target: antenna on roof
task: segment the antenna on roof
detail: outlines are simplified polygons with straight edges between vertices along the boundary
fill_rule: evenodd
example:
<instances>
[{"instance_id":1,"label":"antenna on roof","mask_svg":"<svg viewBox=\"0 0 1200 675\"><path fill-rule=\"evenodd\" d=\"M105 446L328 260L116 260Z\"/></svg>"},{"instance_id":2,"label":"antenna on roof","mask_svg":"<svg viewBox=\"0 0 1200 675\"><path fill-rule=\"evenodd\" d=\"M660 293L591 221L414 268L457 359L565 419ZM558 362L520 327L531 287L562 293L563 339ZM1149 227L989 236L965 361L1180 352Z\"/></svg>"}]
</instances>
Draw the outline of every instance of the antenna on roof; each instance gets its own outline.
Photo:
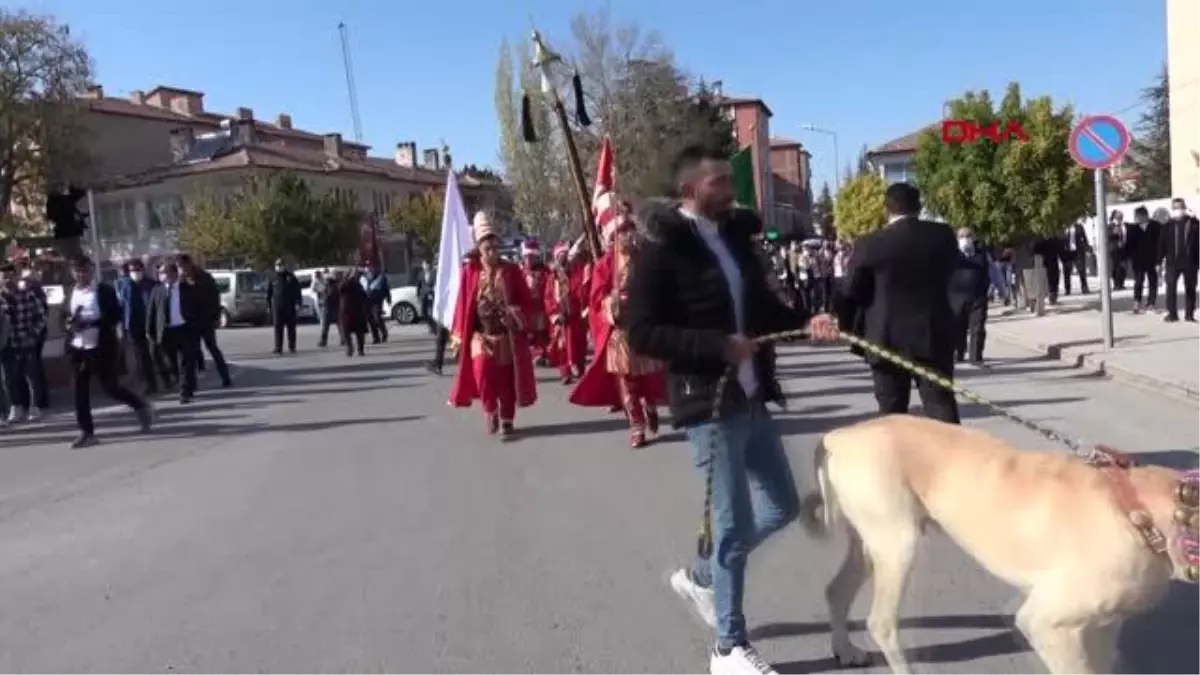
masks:
<instances>
[{"instance_id":1,"label":"antenna on roof","mask_svg":"<svg viewBox=\"0 0 1200 675\"><path fill-rule=\"evenodd\" d=\"M351 113L354 132L356 142L361 143L363 139L362 125L359 111L357 95L349 46L348 31L345 22L339 22L338 28L342 52Z\"/></svg>"}]
</instances>

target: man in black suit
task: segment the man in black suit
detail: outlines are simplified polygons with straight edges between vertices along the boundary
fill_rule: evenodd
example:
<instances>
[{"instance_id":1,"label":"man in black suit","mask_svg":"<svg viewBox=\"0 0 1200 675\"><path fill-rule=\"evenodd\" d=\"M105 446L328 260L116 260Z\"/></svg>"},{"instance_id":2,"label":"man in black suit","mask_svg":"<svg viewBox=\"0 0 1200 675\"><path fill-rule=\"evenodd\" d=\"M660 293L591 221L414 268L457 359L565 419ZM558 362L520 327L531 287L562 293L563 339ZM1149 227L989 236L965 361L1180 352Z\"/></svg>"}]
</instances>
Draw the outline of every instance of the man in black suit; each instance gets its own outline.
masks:
<instances>
[{"instance_id":1,"label":"man in black suit","mask_svg":"<svg viewBox=\"0 0 1200 675\"><path fill-rule=\"evenodd\" d=\"M274 329L274 343L273 354L277 355L282 354L284 335L286 331L288 349L290 353L296 353L297 310L302 301L301 288L298 280L281 259L276 259L275 264L275 273L268 286L267 293L268 308L272 318Z\"/></svg>"},{"instance_id":2,"label":"man in black suit","mask_svg":"<svg viewBox=\"0 0 1200 675\"><path fill-rule=\"evenodd\" d=\"M1178 282L1182 277L1185 297L1185 321L1196 322L1195 313L1197 301L1197 274L1200 267L1200 221L1188 212L1183 199L1173 199L1171 217L1163 226L1160 233L1158 259L1164 261L1164 271L1167 315L1163 319L1168 322L1178 322Z\"/></svg>"},{"instance_id":3,"label":"man in black suit","mask_svg":"<svg viewBox=\"0 0 1200 675\"><path fill-rule=\"evenodd\" d=\"M94 378L103 391L112 398L130 407L136 415L143 431L149 431L153 418L151 405L119 383L118 366L120 343L117 330L122 320L122 308L116 292L111 285L97 282L91 260L85 256L81 256L73 262L74 286L67 304L68 312L68 331L66 346L73 366L75 412L80 435L72 444L75 449L97 444L91 406L91 385Z\"/></svg>"},{"instance_id":4,"label":"man in black suit","mask_svg":"<svg viewBox=\"0 0 1200 675\"><path fill-rule=\"evenodd\" d=\"M964 261L954 232L948 225L919 219L921 204L919 190L905 182L889 186L885 198L889 220L887 226L856 241L837 308L841 325L856 325L856 318L861 319L865 339L951 378L953 374L955 354L959 334L957 318L952 311L949 294L950 278ZM914 376L887 361L869 356L880 413L908 413ZM918 378L916 384L927 416L947 422L959 423L959 415L954 393Z\"/></svg>"},{"instance_id":5,"label":"man in black suit","mask_svg":"<svg viewBox=\"0 0 1200 675\"><path fill-rule=\"evenodd\" d=\"M205 308L199 297L199 292L195 285L182 281L176 263L168 262L162 266L163 273L159 284L152 290L147 310L147 333L156 343L180 385L180 403L191 403L196 387L196 357L199 351L199 331L203 321Z\"/></svg>"},{"instance_id":6,"label":"man in black suit","mask_svg":"<svg viewBox=\"0 0 1200 675\"><path fill-rule=\"evenodd\" d=\"M232 385L227 363L217 343L216 332L221 310L220 292L214 279L207 271L193 261L189 255L181 254L178 258L178 269L181 280L194 289L196 310L190 324L196 336L196 346L195 363L199 370L203 370L202 363L201 345L207 350L215 365L224 388Z\"/></svg>"},{"instance_id":7,"label":"man in black suit","mask_svg":"<svg viewBox=\"0 0 1200 675\"><path fill-rule=\"evenodd\" d=\"M959 341L957 347L957 361L962 362L969 358L970 362L977 365L982 363L986 332L986 323L988 311L989 269L989 260L986 253L978 246L970 229L961 227L958 232L958 244L963 257L959 268L951 276L950 298L952 310L959 320Z\"/></svg>"},{"instance_id":8,"label":"man in black suit","mask_svg":"<svg viewBox=\"0 0 1200 675\"><path fill-rule=\"evenodd\" d=\"M1073 274L1077 274L1080 281L1080 292L1086 295L1089 291L1087 284L1087 256L1091 249L1083 226L1079 223L1074 223L1063 236L1062 245L1063 249L1061 261L1062 267L1062 280L1065 295L1070 295L1072 283L1071 279Z\"/></svg>"},{"instance_id":9,"label":"man in black suit","mask_svg":"<svg viewBox=\"0 0 1200 675\"><path fill-rule=\"evenodd\" d=\"M1153 310L1156 304L1158 289L1158 281L1157 265L1159 261L1159 242L1162 224L1150 218L1148 210L1144 207L1138 207L1134 212L1135 223L1126 231L1126 258L1130 260L1134 276L1134 313L1140 313L1148 309ZM1144 290L1147 301L1143 304Z\"/></svg>"}]
</instances>

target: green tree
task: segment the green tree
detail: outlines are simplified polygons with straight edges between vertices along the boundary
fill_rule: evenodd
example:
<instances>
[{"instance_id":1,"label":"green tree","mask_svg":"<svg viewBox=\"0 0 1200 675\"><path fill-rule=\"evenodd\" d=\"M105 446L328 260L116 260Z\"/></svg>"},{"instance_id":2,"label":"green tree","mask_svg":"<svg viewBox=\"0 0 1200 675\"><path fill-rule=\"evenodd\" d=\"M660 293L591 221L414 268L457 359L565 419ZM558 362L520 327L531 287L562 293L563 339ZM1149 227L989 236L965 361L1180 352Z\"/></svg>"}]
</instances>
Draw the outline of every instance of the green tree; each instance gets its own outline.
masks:
<instances>
[{"instance_id":1,"label":"green tree","mask_svg":"<svg viewBox=\"0 0 1200 675\"><path fill-rule=\"evenodd\" d=\"M827 181L823 183L819 196L813 206L813 222L818 228L822 236L827 239L836 239L838 235L836 226L834 201Z\"/></svg>"},{"instance_id":2,"label":"green tree","mask_svg":"<svg viewBox=\"0 0 1200 675\"><path fill-rule=\"evenodd\" d=\"M249 182L232 194L201 193L189 200L179 235L180 247L204 259L263 267L279 256L303 265L317 265L343 262L359 243L360 215L353 207L335 198L332 194L314 195L308 182L292 174L284 173Z\"/></svg>"},{"instance_id":3,"label":"green tree","mask_svg":"<svg viewBox=\"0 0 1200 675\"><path fill-rule=\"evenodd\" d=\"M928 131L919 139L915 162L918 182L926 208L956 226L969 226L981 237L997 242L1012 242L1028 236L1056 233L1088 211L1092 186L1090 175L1071 160L1067 148L1074 112L1069 105L1056 110L1049 96L1024 101L1018 83L1010 84L998 110L987 91L970 92L950 103L950 118L970 120L983 127L997 122L1002 130L1008 122L1018 122L1030 137L1026 143L1013 138L997 144L983 138L973 143L945 144L937 131Z\"/></svg>"},{"instance_id":4,"label":"green tree","mask_svg":"<svg viewBox=\"0 0 1200 675\"><path fill-rule=\"evenodd\" d=\"M0 9L0 223L27 230L43 223L44 196L47 191L81 179L88 165L80 98L88 85L91 73L89 56L83 45L72 37L68 27L51 17L35 16L25 12Z\"/></svg>"},{"instance_id":5,"label":"green tree","mask_svg":"<svg viewBox=\"0 0 1200 675\"><path fill-rule=\"evenodd\" d=\"M1170 125L1168 73L1165 66L1152 85L1143 90L1142 97L1147 106L1135 128L1136 133L1126 160L1137 176L1134 188L1129 197L1136 201L1167 197L1171 195Z\"/></svg>"},{"instance_id":6,"label":"green tree","mask_svg":"<svg viewBox=\"0 0 1200 675\"><path fill-rule=\"evenodd\" d=\"M443 190L437 189L412 196L394 203L389 216L393 231L404 234L425 251L431 254L435 252L439 243L445 196Z\"/></svg>"},{"instance_id":7,"label":"green tree","mask_svg":"<svg viewBox=\"0 0 1200 675\"><path fill-rule=\"evenodd\" d=\"M850 241L883 227L887 219L885 200L886 187L883 178L873 171L852 178L844 183L838 193L834 208L834 216L838 235Z\"/></svg>"}]
</instances>

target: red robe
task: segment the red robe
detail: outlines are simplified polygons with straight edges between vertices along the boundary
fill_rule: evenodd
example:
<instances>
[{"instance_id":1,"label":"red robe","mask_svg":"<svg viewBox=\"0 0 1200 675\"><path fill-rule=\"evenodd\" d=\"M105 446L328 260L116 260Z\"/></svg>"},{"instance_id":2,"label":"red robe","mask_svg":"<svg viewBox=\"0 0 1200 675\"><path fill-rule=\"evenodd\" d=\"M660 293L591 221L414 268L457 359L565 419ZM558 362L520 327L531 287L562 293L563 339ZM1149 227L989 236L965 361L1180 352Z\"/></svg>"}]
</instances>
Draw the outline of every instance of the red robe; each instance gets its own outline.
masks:
<instances>
[{"instance_id":1,"label":"red robe","mask_svg":"<svg viewBox=\"0 0 1200 675\"><path fill-rule=\"evenodd\" d=\"M618 376L608 371L607 354L608 345L614 327L608 322L606 304L614 289L615 277L614 252L610 248L593 267L590 292L589 317L595 327L599 322L599 335L596 339L594 358L582 377L572 391L568 400L577 405L592 407L625 407ZM636 377L639 381L638 394L651 406L659 405L666 400L666 383L664 371L660 371Z\"/></svg>"},{"instance_id":2,"label":"red robe","mask_svg":"<svg viewBox=\"0 0 1200 675\"><path fill-rule=\"evenodd\" d=\"M566 274L566 299L569 306L565 308L566 318L563 323L554 324L554 318L565 309L561 306L557 288L561 282L558 270L551 270L546 284L544 299L546 310L552 324L550 346L546 352L551 364L562 369L572 366L582 367L587 361L587 327L584 321L583 312L588 306L588 296L585 284L585 265L578 263L568 263Z\"/></svg>"},{"instance_id":3,"label":"red robe","mask_svg":"<svg viewBox=\"0 0 1200 675\"><path fill-rule=\"evenodd\" d=\"M589 299L586 311L587 316L589 337L594 354L598 354L600 342L607 323L602 310L602 304L598 306L594 304L592 289L594 287L593 278L597 273L606 274L603 266L611 264L606 253L599 261L586 263L585 276L586 281L585 288L585 297Z\"/></svg>"},{"instance_id":4,"label":"red robe","mask_svg":"<svg viewBox=\"0 0 1200 675\"><path fill-rule=\"evenodd\" d=\"M552 271L545 265L539 262L531 266L527 265L522 267L522 272L531 297L531 306L528 329L530 343L534 358L543 357L550 340L550 326L546 300L548 282L552 275Z\"/></svg>"},{"instance_id":5,"label":"red robe","mask_svg":"<svg viewBox=\"0 0 1200 675\"><path fill-rule=\"evenodd\" d=\"M459 289L451 331L451 340L459 349L459 365L449 395L449 403L456 407L469 407L473 401L479 399L480 383L476 382L471 345L477 319L479 283L483 264L476 259L462 265ZM517 407L529 407L537 401L536 381L530 347L524 331L510 332ZM501 261L503 283L508 294L508 304L518 308L527 326L532 302L520 268L514 264Z\"/></svg>"}]
</instances>

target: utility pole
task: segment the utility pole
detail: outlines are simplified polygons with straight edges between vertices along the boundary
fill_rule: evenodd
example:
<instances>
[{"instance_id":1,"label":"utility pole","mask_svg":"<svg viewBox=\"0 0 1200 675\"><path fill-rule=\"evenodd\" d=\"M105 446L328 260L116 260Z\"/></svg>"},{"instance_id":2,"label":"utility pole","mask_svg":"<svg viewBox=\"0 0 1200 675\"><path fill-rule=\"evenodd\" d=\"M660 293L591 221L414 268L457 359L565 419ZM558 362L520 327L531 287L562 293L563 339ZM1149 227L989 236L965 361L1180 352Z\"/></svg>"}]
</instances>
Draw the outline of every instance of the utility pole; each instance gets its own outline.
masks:
<instances>
[{"instance_id":1,"label":"utility pole","mask_svg":"<svg viewBox=\"0 0 1200 675\"><path fill-rule=\"evenodd\" d=\"M362 144L363 134L355 82L353 72L353 66L349 47L348 28L344 22L339 22L338 28L343 58L343 62L351 112L355 141Z\"/></svg>"}]
</instances>

